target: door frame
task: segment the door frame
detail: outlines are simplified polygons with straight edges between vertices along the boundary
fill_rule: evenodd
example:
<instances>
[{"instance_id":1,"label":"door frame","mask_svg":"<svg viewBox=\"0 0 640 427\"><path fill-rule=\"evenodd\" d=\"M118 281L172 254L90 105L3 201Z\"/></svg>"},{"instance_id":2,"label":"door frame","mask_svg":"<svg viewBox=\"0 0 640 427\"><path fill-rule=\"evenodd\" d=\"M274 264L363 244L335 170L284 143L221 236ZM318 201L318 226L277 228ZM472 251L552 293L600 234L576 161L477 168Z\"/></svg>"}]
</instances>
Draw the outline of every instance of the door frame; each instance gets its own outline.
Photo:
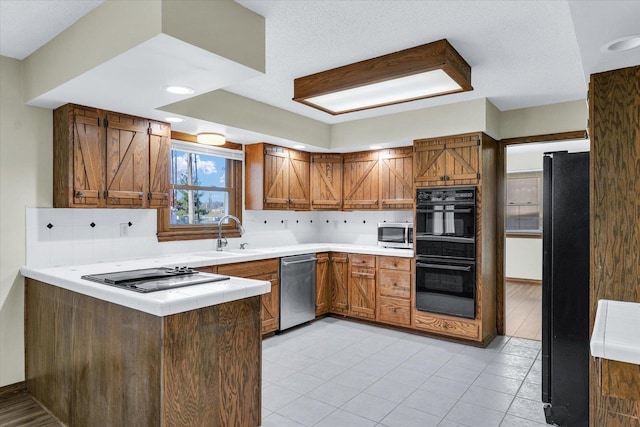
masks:
<instances>
[{"instance_id":1,"label":"door frame","mask_svg":"<svg viewBox=\"0 0 640 427\"><path fill-rule=\"evenodd\" d=\"M506 316L505 307L505 289L504 285L505 271L505 255L504 253L506 240L505 225L505 196L506 174L506 150L507 146L512 145L530 143L534 143L555 142L567 140L588 139L588 134L586 130L572 131L548 134L509 138L498 141L497 170L496 196L497 200L496 213L497 211L496 268L496 327L498 335L505 335L505 320Z\"/></svg>"}]
</instances>

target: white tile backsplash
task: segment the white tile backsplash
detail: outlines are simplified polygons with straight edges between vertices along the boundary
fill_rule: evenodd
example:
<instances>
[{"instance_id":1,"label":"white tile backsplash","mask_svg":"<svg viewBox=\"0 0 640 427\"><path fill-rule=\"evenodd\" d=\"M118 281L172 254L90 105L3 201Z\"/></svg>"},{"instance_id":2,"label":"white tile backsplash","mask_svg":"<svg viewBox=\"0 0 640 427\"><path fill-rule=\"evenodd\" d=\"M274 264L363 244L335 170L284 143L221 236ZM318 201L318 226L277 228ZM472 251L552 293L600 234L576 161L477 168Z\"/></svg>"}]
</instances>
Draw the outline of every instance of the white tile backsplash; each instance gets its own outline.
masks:
<instances>
[{"instance_id":1,"label":"white tile backsplash","mask_svg":"<svg viewBox=\"0 0 640 427\"><path fill-rule=\"evenodd\" d=\"M156 238L157 214L156 209L73 209L51 208L26 208L26 262L28 266L37 268L124 260L129 259L215 250L215 239L180 241L159 243ZM247 233L239 238L229 239L228 248L238 249L241 242L247 242L251 248L293 245L307 243L349 243L361 245L377 245L377 222L412 221L412 211L360 211L346 212L330 211L324 212L254 211L243 211L243 225Z\"/></svg>"}]
</instances>

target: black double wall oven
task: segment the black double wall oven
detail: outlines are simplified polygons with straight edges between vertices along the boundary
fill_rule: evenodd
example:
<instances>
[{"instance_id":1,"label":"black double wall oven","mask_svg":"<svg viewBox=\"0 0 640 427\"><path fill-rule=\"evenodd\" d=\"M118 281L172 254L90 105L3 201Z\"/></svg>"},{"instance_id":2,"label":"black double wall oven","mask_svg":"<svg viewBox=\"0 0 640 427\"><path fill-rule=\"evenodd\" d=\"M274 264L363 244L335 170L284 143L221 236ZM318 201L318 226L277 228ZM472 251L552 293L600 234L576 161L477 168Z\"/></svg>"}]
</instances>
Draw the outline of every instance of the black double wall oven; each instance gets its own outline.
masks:
<instances>
[{"instance_id":1,"label":"black double wall oven","mask_svg":"<svg viewBox=\"0 0 640 427\"><path fill-rule=\"evenodd\" d=\"M416 260L416 310L467 318L475 319L476 297L476 188L461 187L418 188L416 192L415 244Z\"/></svg>"}]
</instances>

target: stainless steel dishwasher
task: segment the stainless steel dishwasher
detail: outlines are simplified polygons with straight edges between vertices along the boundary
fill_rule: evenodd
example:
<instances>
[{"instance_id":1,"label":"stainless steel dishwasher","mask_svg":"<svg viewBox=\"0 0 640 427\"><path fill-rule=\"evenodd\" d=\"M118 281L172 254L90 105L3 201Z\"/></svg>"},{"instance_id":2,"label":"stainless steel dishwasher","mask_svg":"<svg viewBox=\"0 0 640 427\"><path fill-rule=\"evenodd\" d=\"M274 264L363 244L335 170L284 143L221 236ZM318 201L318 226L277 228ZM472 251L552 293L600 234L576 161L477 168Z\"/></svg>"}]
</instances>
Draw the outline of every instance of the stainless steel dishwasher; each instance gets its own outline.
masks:
<instances>
[{"instance_id":1,"label":"stainless steel dishwasher","mask_svg":"<svg viewBox=\"0 0 640 427\"><path fill-rule=\"evenodd\" d=\"M281 258L280 265L280 331L282 331L305 322L315 319L315 281L316 259L315 254L305 254Z\"/></svg>"}]
</instances>

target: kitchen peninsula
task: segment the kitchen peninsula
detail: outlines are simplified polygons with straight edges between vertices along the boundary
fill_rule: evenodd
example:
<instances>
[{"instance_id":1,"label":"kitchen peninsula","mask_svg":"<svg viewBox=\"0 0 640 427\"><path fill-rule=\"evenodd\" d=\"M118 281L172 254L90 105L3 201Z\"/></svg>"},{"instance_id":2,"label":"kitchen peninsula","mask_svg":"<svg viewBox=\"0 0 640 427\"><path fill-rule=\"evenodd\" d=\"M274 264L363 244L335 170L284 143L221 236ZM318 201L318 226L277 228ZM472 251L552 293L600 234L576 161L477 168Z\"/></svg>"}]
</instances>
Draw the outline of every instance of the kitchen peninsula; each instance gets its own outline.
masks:
<instances>
[{"instance_id":1,"label":"kitchen peninsula","mask_svg":"<svg viewBox=\"0 0 640 427\"><path fill-rule=\"evenodd\" d=\"M71 426L107 425L173 426L218 425L260 425L261 412L261 358L260 295L269 292L270 283L233 277L228 280L143 294L80 279L81 275L154 267L184 265L189 261L197 263L203 257L181 257L38 269L23 267L22 274L27 277L25 301L26 381L30 393L64 424Z\"/></svg>"}]
</instances>

